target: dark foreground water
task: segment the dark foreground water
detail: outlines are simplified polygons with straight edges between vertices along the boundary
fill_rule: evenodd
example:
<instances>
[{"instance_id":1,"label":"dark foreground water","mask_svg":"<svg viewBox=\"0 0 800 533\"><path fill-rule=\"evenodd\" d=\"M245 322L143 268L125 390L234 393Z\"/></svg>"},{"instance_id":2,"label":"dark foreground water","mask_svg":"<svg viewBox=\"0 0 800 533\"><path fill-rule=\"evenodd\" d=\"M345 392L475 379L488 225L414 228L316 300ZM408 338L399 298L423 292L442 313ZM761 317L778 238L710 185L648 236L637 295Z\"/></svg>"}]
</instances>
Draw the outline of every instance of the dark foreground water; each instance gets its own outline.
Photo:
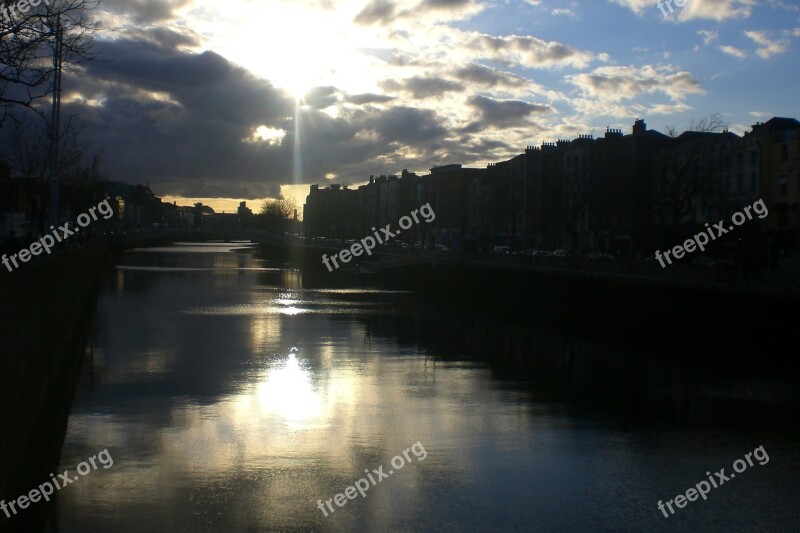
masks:
<instances>
[{"instance_id":1,"label":"dark foreground water","mask_svg":"<svg viewBox=\"0 0 800 533\"><path fill-rule=\"evenodd\" d=\"M315 530L380 531L660 531L800 531L797 375L764 368L768 353L752 353L752 365L701 364L691 361L705 349L687 341L681 362L644 344L638 350L580 337L580 326L559 332L533 324L513 325L480 309L454 309L408 293L304 279L302 273L261 261L231 245L180 245L128 254L108 274L99 300L90 351L70 418L59 473L107 449L114 466L91 471L60 491L50 513L48 530L125 532ZM656 503L675 498L723 467L730 481L665 518ZM754 464L732 478L733 462L762 445L769 462L750 457ZM334 498L367 474L372 475L364 496ZM788 349L796 351L795 332L786 332ZM317 507L330 499L335 512Z\"/></svg>"}]
</instances>

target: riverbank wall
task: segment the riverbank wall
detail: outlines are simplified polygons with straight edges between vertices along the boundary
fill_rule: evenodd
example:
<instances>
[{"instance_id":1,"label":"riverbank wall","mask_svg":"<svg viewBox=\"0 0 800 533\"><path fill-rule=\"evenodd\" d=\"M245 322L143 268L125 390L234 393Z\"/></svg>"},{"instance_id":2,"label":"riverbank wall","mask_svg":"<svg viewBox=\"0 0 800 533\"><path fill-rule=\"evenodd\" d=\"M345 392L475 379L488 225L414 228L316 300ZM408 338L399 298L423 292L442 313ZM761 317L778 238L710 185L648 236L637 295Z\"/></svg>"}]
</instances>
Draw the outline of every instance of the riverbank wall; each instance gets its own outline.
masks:
<instances>
[{"instance_id":1,"label":"riverbank wall","mask_svg":"<svg viewBox=\"0 0 800 533\"><path fill-rule=\"evenodd\" d=\"M57 254L23 266L13 272L0 274L0 392L2 399L0 417L0 454L3 464L0 474L0 497L8 503L48 480L57 465L84 353L83 349L90 327L90 316L95 304L100 271L105 263L108 247L104 240L96 240L86 245L61 251ZM42 528L45 504L40 502L10 520L0 511L0 531L32 531Z\"/></svg>"}]
</instances>

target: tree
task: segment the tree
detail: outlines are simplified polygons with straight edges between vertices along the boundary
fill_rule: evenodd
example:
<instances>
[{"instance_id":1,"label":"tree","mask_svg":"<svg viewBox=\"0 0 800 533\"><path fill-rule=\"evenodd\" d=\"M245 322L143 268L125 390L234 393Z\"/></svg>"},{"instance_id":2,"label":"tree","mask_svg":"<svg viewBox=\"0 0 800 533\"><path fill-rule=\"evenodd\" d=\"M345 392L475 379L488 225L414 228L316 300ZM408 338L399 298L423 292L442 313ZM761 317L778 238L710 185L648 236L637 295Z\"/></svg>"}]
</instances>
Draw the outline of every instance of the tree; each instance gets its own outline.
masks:
<instances>
[{"instance_id":1,"label":"tree","mask_svg":"<svg viewBox=\"0 0 800 533\"><path fill-rule=\"evenodd\" d=\"M23 14L19 2L5 2L0 7L0 126L9 117L14 108L26 108L45 118L45 112L37 105L39 100L54 92L54 85L51 81L56 68L54 60L54 48L57 34L61 34L61 64L67 72L79 73L79 65L86 61L96 59L92 47L94 34L99 28L99 22L90 18L90 13L98 6L99 0L50 0L35 7L26 2L26 10Z\"/></svg>"},{"instance_id":2,"label":"tree","mask_svg":"<svg viewBox=\"0 0 800 533\"><path fill-rule=\"evenodd\" d=\"M710 205L718 195L720 184L720 160L722 147L726 141L726 135L712 135L725 133L728 126L720 113L713 113L705 117L691 120L683 134L678 135L675 126L668 126L665 132L677 142L658 156L657 170L658 188L663 204L673 226L679 226L696 208Z\"/></svg>"},{"instance_id":3,"label":"tree","mask_svg":"<svg viewBox=\"0 0 800 533\"><path fill-rule=\"evenodd\" d=\"M80 130L68 124L66 131L60 136L59 143L60 162L59 171L60 181L63 191L63 207L74 212L82 212L96 203L96 186L99 176L99 166L102 159L102 151L92 151L90 146L81 140ZM48 153L50 142L46 124L42 122L33 122L29 120L11 122L11 129L7 132L4 146L0 154L20 176L24 178L26 187L43 193L47 188L49 160ZM43 225L45 205L36 204L29 206L33 216Z\"/></svg>"},{"instance_id":4,"label":"tree","mask_svg":"<svg viewBox=\"0 0 800 533\"><path fill-rule=\"evenodd\" d=\"M727 129L729 125L722 117L721 113L715 112L699 119L691 119L684 131L689 131L705 133L714 133L721 132ZM665 128L665 134L672 138L676 138L680 135L677 126L668 124Z\"/></svg>"},{"instance_id":5,"label":"tree","mask_svg":"<svg viewBox=\"0 0 800 533\"><path fill-rule=\"evenodd\" d=\"M257 228L282 234L286 231L290 222L294 218L294 213L297 208L296 204L290 199L281 198L267 200L263 203L259 214L255 216Z\"/></svg>"}]
</instances>

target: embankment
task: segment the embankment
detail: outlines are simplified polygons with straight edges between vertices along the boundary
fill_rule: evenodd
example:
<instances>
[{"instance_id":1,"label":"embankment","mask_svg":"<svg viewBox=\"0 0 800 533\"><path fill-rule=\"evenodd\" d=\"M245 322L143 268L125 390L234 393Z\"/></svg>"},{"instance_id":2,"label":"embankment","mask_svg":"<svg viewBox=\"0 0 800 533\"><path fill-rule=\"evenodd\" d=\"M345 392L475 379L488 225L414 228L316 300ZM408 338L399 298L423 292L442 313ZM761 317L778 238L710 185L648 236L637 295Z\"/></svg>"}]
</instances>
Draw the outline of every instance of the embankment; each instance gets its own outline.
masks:
<instances>
[{"instance_id":1,"label":"embankment","mask_svg":"<svg viewBox=\"0 0 800 533\"><path fill-rule=\"evenodd\" d=\"M107 253L107 242L97 240L79 248L62 250L57 254L23 266L13 272L0 273L0 384L2 398L0 417L0 454L3 464L0 473L0 498L9 501L21 496L48 479L57 465L80 369L84 342L89 329L89 318L95 302L99 275ZM38 503L10 521L0 511L0 531L40 529L45 504Z\"/></svg>"}]
</instances>

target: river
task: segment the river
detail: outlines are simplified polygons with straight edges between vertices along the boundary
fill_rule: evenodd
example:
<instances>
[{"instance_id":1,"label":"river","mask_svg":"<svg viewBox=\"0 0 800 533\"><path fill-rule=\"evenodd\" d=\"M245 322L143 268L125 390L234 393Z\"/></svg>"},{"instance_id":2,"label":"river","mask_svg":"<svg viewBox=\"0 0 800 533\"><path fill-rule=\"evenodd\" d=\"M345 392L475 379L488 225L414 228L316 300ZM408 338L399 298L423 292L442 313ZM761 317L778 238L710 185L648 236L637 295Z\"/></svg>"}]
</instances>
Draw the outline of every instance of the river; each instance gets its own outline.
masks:
<instances>
[{"instance_id":1,"label":"river","mask_svg":"<svg viewBox=\"0 0 800 533\"><path fill-rule=\"evenodd\" d=\"M102 283L86 357L61 454L59 474L106 450L105 461L57 493L56 505L49 509L48 530L122 532L316 530L369 531L708 531L799 530L798 384L795 376L763 365L764 354L752 353L752 364L733 367L699 361L707 347L687 345L682 357L591 338L569 328L558 329L503 318L479 306L453 309L447 302L344 278L307 279L301 272L259 258L243 244L181 244L128 252L109 268ZM665 517L656 505L675 498L724 467L728 481ZM733 479L733 463L760 447L765 452ZM336 496L360 480L362 491Z\"/></svg>"}]
</instances>

